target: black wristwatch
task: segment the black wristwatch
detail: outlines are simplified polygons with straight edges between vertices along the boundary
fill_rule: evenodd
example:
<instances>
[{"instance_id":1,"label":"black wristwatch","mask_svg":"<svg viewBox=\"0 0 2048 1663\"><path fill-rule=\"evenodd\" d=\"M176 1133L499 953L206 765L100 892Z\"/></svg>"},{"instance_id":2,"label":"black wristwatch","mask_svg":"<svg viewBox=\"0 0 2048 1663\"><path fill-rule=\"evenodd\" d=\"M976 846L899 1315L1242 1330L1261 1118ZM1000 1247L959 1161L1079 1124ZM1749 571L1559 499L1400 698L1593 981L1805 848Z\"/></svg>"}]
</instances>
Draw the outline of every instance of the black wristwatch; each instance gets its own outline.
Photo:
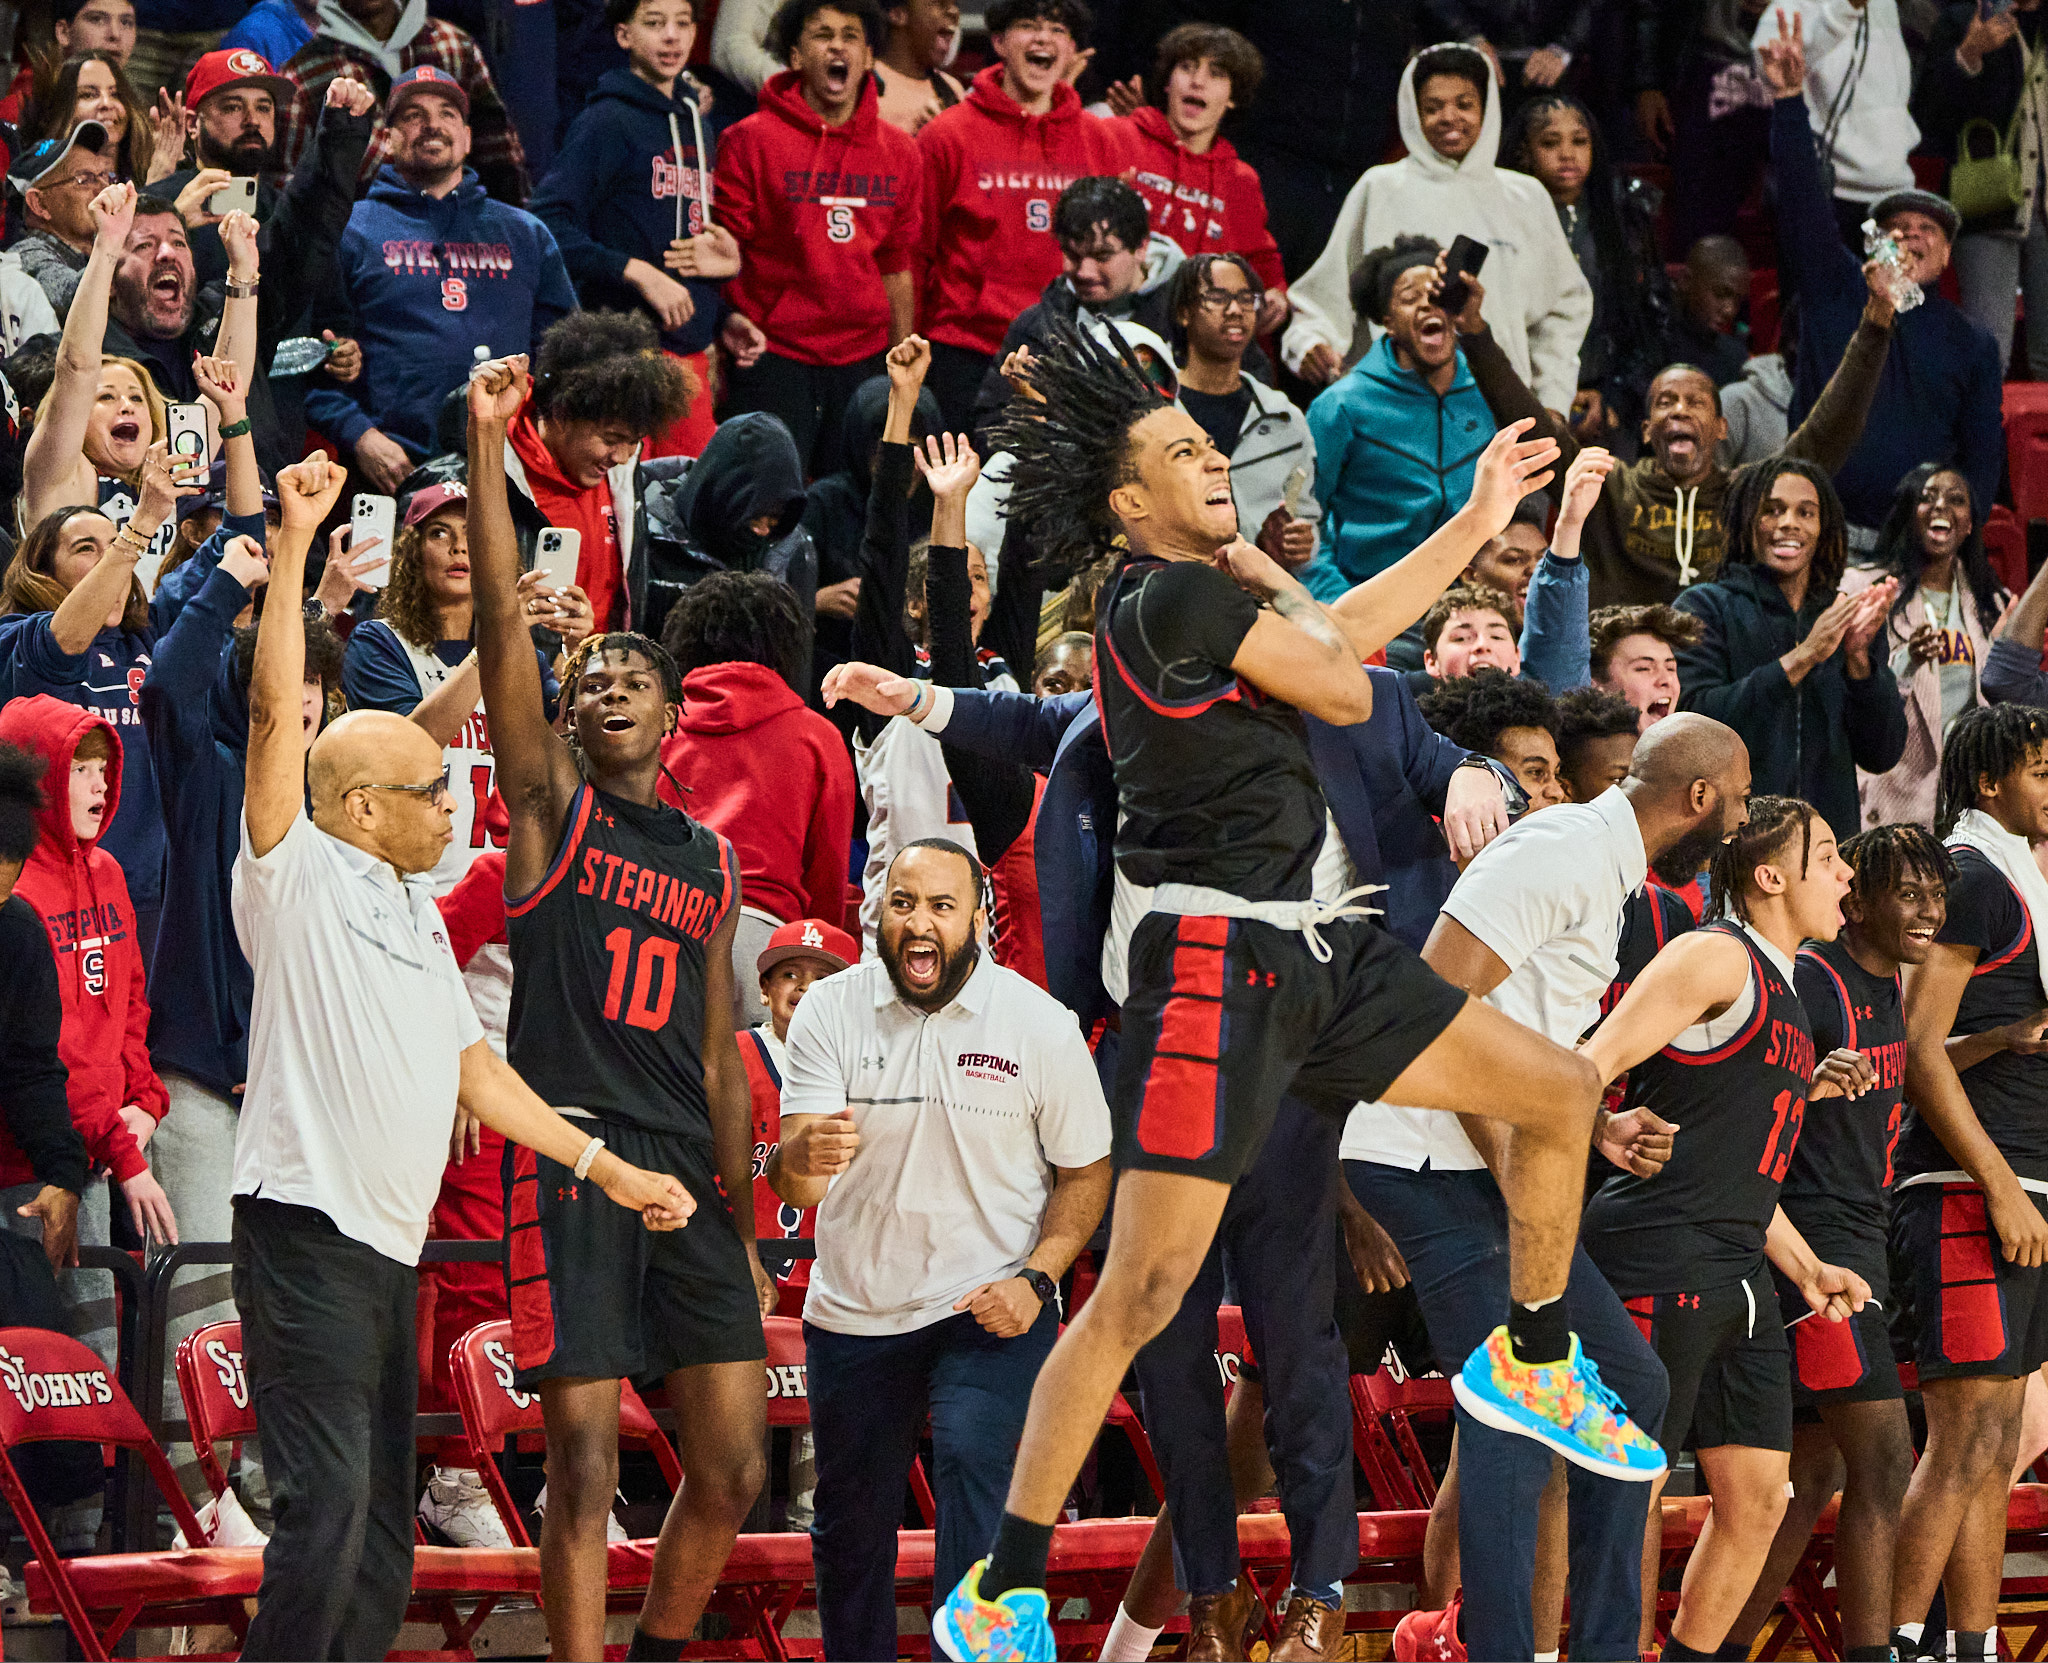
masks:
<instances>
[{"instance_id":1,"label":"black wristwatch","mask_svg":"<svg viewBox=\"0 0 2048 1663\"><path fill-rule=\"evenodd\" d=\"M1056 1304L1058 1297L1058 1288L1054 1280L1042 1271L1026 1267L1016 1274L1031 1287L1043 1306Z\"/></svg>"}]
</instances>

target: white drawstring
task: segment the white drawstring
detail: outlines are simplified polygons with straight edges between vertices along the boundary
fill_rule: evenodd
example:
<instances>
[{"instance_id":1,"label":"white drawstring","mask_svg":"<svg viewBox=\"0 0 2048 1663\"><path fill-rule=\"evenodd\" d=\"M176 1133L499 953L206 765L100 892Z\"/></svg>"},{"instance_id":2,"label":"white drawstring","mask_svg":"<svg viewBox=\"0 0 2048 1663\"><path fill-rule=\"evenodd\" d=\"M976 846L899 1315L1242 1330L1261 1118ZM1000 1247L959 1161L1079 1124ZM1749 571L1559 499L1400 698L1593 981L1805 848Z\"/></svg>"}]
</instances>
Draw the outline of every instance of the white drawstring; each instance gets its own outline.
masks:
<instances>
[{"instance_id":1,"label":"white drawstring","mask_svg":"<svg viewBox=\"0 0 2048 1663\"><path fill-rule=\"evenodd\" d=\"M1693 584L1696 575L1692 558L1697 529L1696 506L1699 488L1694 486L1690 491L1678 487L1675 492L1677 519L1674 531L1674 550L1678 564L1679 586L1684 587Z\"/></svg>"},{"instance_id":2,"label":"white drawstring","mask_svg":"<svg viewBox=\"0 0 2048 1663\"><path fill-rule=\"evenodd\" d=\"M1320 933L1320 926L1341 918L1366 918L1380 915L1383 909L1357 904L1362 897L1386 891L1385 884L1358 885L1329 902L1318 900L1253 902L1204 886L1166 882L1153 891L1151 910L1184 916L1217 916L1247 918L1302 933L1313 958L1319 963L1330 963L1334 953Z\"/></svg>"}]
</instances>

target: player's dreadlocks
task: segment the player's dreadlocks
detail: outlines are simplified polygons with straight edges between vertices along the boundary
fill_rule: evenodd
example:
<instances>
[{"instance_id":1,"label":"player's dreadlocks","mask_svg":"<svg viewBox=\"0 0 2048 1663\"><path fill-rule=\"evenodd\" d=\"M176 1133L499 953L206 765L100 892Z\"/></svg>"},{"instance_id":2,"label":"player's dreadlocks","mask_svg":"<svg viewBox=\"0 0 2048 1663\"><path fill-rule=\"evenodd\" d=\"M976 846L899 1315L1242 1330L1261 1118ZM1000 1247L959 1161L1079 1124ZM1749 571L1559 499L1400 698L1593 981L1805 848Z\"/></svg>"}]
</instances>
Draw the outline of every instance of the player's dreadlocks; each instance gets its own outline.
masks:
<instances>
[{"instance_id":1,"label":"player's dreadlocks","mask_svg":"<svg viewBox=\"0 0 2048 1663\"><path fill-rule=\"evenodd\" d=\"M665 703L682 704L681 676L673 657L663 646L645 635L628 631L609 631L590 634L569 655L563 667L561 685L567 694L573 688L591 660L607 652L636 653L661 677Z\"/></svg>"},{"instance_id":2,"label":"player's dreadlocks","mask_svg":"<svg viewBox=\"0 0 2048 1663\"><path fill-rule=\"evenodd\" d=\"M1800 876L1805 875L1810 857L1815 809L1797 797L1763 796L1751 799L1747 824L1714 852L1709 869L1710 896L1706 910L1706 919L1748 917L1744 890L1752 884L1756 866L1772 861L1789 846L1796 835L1800 841Z\"/></svg>"},{"instance_id":3,"label":"player's dreadlocks","mask_svg":"<svg viewBox=\"0 0 2048 1663\"><path fill-rule=\"evenodd\" d=\"M1966 710L1954 723L1943 743L1938 776L1936 831L1945 838L1964 812L1975 806L1980 780L2000 781L2027 762L2048 740L2048 711L2026 705L2002 704Z\"/></svg>"},{"instance_id":4,"label":"player's dreadlocks","mask_svg":"<svg viewBox=\"0 0 2048 1663\"><path fill-rule=\"evenodd\" d=\"M1041 555L1048 563L1070 568L1087 564L1105 553L1118 527L1108 502L1112 490L1135 480L1129 436L1136 423L1171 402L1152 385L1126 346L1113 350L1061 320L1047 348L1033 355L1028 379L1035 397L1014 397L991 429L991 449L1010 453L1008 515L1033 527Z\"/></svg>"},{"instance_id":5,"label":"player's dreadlocks","mask_svg":"<svg viewBox=\"0 0 2048 1663\"><path fill-rule=\"evenodd\" d=\"M1953 884L1956 877L1954 862L1944 845L1921 825L1894 822L1859 833L1840 845L1840 856L1853 867L1852 891L1861 901L1893 891L1909 875Z\"/></svg>"}]
</instances>

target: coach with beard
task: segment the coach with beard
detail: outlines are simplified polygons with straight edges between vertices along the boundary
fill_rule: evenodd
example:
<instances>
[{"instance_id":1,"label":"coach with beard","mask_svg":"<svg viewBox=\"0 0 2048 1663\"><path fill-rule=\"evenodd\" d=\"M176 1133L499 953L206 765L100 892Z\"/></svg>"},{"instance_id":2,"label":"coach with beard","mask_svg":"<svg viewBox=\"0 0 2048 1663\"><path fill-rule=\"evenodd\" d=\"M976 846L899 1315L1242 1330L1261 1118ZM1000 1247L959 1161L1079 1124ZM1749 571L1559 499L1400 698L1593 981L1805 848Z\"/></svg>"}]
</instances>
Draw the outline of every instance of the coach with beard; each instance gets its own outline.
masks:
<instances>
[{"instance_id":1,"label":"coach with beard","mask_svg":"<svg viewBox=\"0 0 2048 1663\"><path fill-rule=\"evenodd\" d=\"M888 871L877 941L880 956L811 985L787 1032L780 1147L766 1174L777 1194L796 1207L817 1207L817 1256L803 1312L817 1469L814 1553L826 1657L893 1656L896 1646L895 1569L899 1505L929 1404L937 1517L935 1587L968 1572L998 1521L1034 1381L1061 1321L1055 1284L1094 1231L1110 1195L1110 1118L1091 1058L1072 1012L983 952L985 876L978 860L953 842L930 838L906 845Z\"/></svg>"}]
</instances>

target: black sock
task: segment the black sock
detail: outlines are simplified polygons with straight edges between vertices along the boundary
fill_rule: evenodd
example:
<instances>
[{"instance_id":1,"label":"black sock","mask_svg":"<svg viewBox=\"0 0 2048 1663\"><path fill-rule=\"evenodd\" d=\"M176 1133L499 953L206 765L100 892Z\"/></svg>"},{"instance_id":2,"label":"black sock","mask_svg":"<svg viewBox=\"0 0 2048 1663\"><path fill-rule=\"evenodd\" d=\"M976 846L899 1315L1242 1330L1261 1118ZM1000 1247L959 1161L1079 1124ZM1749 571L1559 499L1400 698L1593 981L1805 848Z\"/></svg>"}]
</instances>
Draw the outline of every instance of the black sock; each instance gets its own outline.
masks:
<instances>
[{"instance_id":1,"label":"black sock","mask_svg":"<svg viewBox=\"0 0 2048 1663\"><path fill-rule=\"evenodd\" d=\"M1888 1663L1891 1656L1891 1648L1889 1644L1845 1648L1844 1655L1845 1663Z\"/></svg>"},{"instance_id":2,"label":"black sock","mask_svg":"<svg viewBox=\"0 0 2048 1663\"><path fill-rule=\"evenodd\" d=\"M678 1663L688 1642L687 1638L672 1639L649 1635L636 1623L626 1654L629 1663Z\"/></svg>"},{"instance_id":3,"label":"black sock","mask_svg":"<svg viewBox=\"0 0 2048 1663\"><path fill-rule=\"evenodd\" d=\"M1719 1653L1699 1651L1686 1646L1673 1637L1665 1639L1661 1654L1666 1663L1674 1663L1674 1660L1707 1660L1716 1658Z\"/></svg>"},{"instance_id":4,"label":"black sock","mask_svg":"<svg viewBox=\"0 0 2048 1663\"><path fill-rule=\"evenodd\" d=\"M1015 1588L1043 1589L1054 1526L1029 1522L1005 1511L1001 1517L997 1537L980 1580L979 1593L984 1600L992 1600Z\"/></svg>"},{"instance_id":5,"label":"black sock","mask_svg":"<svg viewBox=\"0 0 2048 1663\"><path fill-rule=\"evenodd\" d=\"M1954 1656L1960 1663L1964 1660L1982 1660L1986 1658L1987 1632L1954 1631Z\"/></svg>"},{"instance_id":6,"label":"black sock","mask_svg":"<svg viewBox=\"0 0 2048 1663\"><path fill-rule=\"evenodd\" d=\"M1546 1364L1562 1361L1569 1356L1570 1338L1566 1309L1562 1296L1535 1307L1511 1301L1507 1324L1515 1358L1525 1365Z\"/></svg>"}]
</instances>

